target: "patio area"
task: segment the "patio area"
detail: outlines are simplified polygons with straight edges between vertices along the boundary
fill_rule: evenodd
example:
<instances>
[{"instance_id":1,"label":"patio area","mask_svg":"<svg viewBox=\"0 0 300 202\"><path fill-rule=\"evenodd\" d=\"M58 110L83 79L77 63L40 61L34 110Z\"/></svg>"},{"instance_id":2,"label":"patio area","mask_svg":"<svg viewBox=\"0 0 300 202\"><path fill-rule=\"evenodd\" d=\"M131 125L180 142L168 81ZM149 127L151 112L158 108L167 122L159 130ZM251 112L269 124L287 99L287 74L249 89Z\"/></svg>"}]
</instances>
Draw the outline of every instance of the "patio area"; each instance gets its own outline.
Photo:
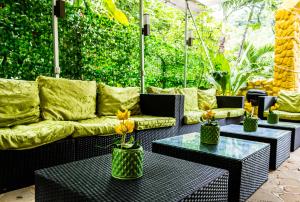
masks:
<instances>
[{"instance_id":1,"label":"patio area","mask_svg":"<svg viewBox=\"0 0 300 202\"><path fill-rule=\"evenodd\" d=\"M138 0L28 0L19 2L9 1L0 4L0 202L51 202L55 201L72 202L125 202L213 201L224 202L300 202L300 0Z\"/></svg>"},{"instance_id":2,"label":"patio area","mask_svg":"<svg viewBox=\"0 0 300 202\"><path fill-rule=\"evenodd\" d=\"M299 202L300 200L300 148L298 150L291 154L290 158L285 162L275 171L270 171L268 181L259 188L247 201L248 202ZM14 191L0 195L0 202L10 202L14 201L25 202L34 202L34 185L26 188Z\"/></svg>"}]
</instances>

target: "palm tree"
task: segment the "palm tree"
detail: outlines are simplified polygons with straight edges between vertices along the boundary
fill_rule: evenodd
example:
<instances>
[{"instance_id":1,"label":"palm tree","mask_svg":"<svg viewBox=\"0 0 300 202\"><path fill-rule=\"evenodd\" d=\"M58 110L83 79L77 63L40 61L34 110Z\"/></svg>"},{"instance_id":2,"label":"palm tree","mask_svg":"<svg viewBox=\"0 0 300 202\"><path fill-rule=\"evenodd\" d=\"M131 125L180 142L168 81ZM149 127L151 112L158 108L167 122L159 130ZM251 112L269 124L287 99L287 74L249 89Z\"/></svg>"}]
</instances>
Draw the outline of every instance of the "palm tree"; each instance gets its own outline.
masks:
<instances>
[{"instance_id":1,"label":"palm tree","mask_svg":"<svg viewBox=\"0 0 300 202\"><path fill-rule=\"evenodd\" d=\"M243 54L237 63L238 58L236 56L228 60L224 57L218 57L217 65L219 65L215 72L210 76L209 80L223 95L227 94L232 95L237 95L240 89L245 85L247 81L256 76L266 76L269 71L272 67L273 62L269 54L273 54L274 48L272 44L267 44L261 47L257 48L253 45L245 41L243 48ZM235 62L238 65L234 65Z\"/></svg>"}]
</instances>

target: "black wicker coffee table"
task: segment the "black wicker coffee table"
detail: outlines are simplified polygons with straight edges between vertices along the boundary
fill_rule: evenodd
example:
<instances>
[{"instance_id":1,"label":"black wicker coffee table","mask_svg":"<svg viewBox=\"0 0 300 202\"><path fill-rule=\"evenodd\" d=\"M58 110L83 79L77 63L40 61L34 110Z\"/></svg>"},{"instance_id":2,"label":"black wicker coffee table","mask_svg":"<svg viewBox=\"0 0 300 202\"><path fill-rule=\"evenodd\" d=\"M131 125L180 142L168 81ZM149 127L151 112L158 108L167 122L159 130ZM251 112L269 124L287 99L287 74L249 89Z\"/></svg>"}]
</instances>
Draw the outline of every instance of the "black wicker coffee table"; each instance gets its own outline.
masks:
<instances>
[{"instance_id":1,"label":"black wicker coffee table","mask_svg":"<svg viewBox=\"0 0 300 202\"><path fill-rule=\"evenodd\" d=\"M228 171L165 156L148 152L145 152L144 165L144 173L143 177L137 180L125 181L116 180L111 177L111 155L106 155L61 165L36 171L35 173L36 187L36 202L57 201L71 202L102 201L122 201L127 202L132 201L136 202L141 201L147 201L151 202L156 201L162 202L167 201L226 201L228 196Z\"/></svg>"},{"instance_id":2,"label":"black wicker coffee table","mask_svg":"<svg viewBox=\"0 0 300 202\"><path fill-rule=\"evenodd\" d=\"M248 140L256 141L260 142L269 143L271 147L270 158L270 169L275 170L287 159L289 158L290 154L290 149L291 133L290 131L275 129L263 128L259 127L256 132L245 132L242 125L237 125L231 124L233 125L222 126L221 129L221 134L222 136L238 138Z\"/></svg>"},{"instance_id":3,"label":"black wicker coffee table","mask_svg":"<svg viewBox=\"0 0 300 202\"><path fill-rule=\"evenodd\" d=\"M296 149L300 147L300 123L287 122L279 121L279 123L275 124L270 124L265 120L259 120L258 124L259 124L260 127L271 128L276 129L287 130L291 131L291 150L292 152L296 150Z\"/></svg>"},{"instance_id":4,"label":"black wicker coffee table","mask_svg":"<svg viewBox=\"0 0 300 202\"><path fill-rule=\"evenodd\" d=\"M220 141L218 145L206 145L200 143L200 136L198 132L184 135L177 136L155 141L153 142L152 147L153 152L175 157L212 166L229 170L229 201L244 201L252 195L268 178L269 164L269 158L270 148L269 144L225 137L220 137Z\"/></svg>"}]
</instances>

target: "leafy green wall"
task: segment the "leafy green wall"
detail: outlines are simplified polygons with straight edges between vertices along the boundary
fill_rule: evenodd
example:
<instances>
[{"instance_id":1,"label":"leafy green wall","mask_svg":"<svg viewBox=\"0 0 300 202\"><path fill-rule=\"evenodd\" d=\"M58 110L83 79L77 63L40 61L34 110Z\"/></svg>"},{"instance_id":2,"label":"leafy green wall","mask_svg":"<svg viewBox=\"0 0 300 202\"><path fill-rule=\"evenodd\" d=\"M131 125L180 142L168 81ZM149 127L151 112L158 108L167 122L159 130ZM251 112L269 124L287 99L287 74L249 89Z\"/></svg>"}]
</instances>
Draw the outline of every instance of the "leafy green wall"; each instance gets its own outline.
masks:
<instances>
[{"instance_id":1,"label":"leafy green wall","mask_svg":"<svg viewBox=\"0 0 300 202\"><path fill-rule=\"evenodd\" d=\"M125 12L129 19L130 25L126 27L115 22L101 13L95 13L86 7L76 7L67 3L66 13L67 17L59 20L60 58L61 76L74 79L93 79L117 86L139 86L139 39L138 16L138 0L121 0L117 2L119 8ZM20 1L5 0L0 5L0 77L33 80L39 75L53 76L53 58L51 0L32 0ZM145 58L146 80L146 85L152 85L164 87L181 86L183 82L183 68L184 64L183 45L184 17L182 12L171 8L166 9L165 5L157 1L146 1L146 11L151 14L151 36L146 38ZM188 86L207 86L206 82L202 75L210 69L202 47L199 45L199 41L195 41L195 46L189 49L189 55ZM211 20L206 12L197 17L196 21L212 55L216 54L219 34L219 30L211 27L207 28L202 19Z\"/></svg>"}]
</instances>

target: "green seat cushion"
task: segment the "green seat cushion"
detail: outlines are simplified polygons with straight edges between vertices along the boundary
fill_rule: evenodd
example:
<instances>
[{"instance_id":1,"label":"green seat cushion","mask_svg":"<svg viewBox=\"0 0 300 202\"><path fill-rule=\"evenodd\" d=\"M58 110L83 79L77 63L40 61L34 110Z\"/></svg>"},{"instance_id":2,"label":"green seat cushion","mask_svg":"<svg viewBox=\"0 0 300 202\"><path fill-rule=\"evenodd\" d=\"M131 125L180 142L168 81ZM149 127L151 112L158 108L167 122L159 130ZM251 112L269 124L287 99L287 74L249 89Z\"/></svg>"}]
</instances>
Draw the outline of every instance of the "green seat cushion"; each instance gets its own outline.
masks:
<instances>
[{"instance_id":1,"label":"green seat cushion","mask_svg":"<svg viewBox=\"0 0 300 202\"><path fill-rule=\"evenodd\" d=\"M205 110L205 106L208 106L212 108L213 109L218 108L217 104L216 93L216 89L209 89L207 90L198 90L198 106L200 110Z\"/></svg>"},{"instance_id":2,"label":"green seat cushion","mask_svg":"<svg viewBox=\"0 0 300 202\"><path fill-rule=\"evenodd\" d=\"M278 98L276 102L280 105L279 106L278 110L283 111L296 113L300 113L300 94L299 92L287 91L281 90L278 96Z\"/></svg>"},{"instance_id":3,"label":"green seat cushion","mask_svg":"<svg viewBox=\"0 0 300 202\"><path fill-rule=\"evenodd\" d=\"M74 122L74 132L71 137L80 137L95 136L99 136L103 135L104 136L111 135L115 134L115 127L121 122L114 117L109 117L101 116L103 117L99 117L91 119L83 120L76 122Z\"/></svg>"},{"instance_id":4,"label":"green seat cushion","mask_svg":"<svg viewBox=\"0 0 300 202\"><path fill-rule=\"evenodd\" d=\"M38 86L36 82L32 81L11 80L7 79L0 79L0 127L10 127L16 125L34 123L39 121L40 113L39 106L40 102L39 97Z\"/></svg>"},{"instance_id":5,"label":"green seat cushion","mask_svg":"<svg viewBox=\"0 0 300 202\"><path fill-rule=\"evenodd\" d=\"M184 124L188 125L197 124L201 122L201 118L204 112L205 111L190 111L188 112L184 112Z\"/></svg>"},{"instance_id":6,"label":"green seat cushion","mask_svg":"<svg viewBox=\"0 0 300 202\"><path fill-rule=\"evenodd\" d=\"M57 121L53 121L48 120L26 125L21 125L15 126L11 128L0 128L0 150L21 150L34 148L43 145L51 143L65 138L69 136L73 133L74 129L72 122Z\"/></svg>"},{"instance_id":7,"label":"green seat cushion","mask_svg":"<svg viewBox=\"0 0 300 202\"><path fill-rule=\"evenodd\" d=\"M135 129L138 130L142 130L160 128L167 127L171 127L176 125L176 119L171 117L160 117L145 115L135 115L137 116L133 116L129 119L134 120L135 124Z\"/></svg>"},{"instance_id":8,"label":"green seat cushion","mask_svg":"<svg viewBox=\"0 0 300 202\"><path fill-rule=\"evenodd\" d=\"M140 104L139 106L140 98L140 88L138 87L128 87L124 88L107 86L108 85L103 84L99 84L98 87L98 112L97 112L99 116L112 116L116 115L117 111L120 110L130 110L132 115L140 114Z\"/></svg>"},{"instance_id":9,"label":"green seat cushion","mask_svg":"<svg viewBox=\"0 0 300 202\"><path fill-rule=\"evenodd\" d=\"M96 117L96 81L86 81L74 80L60 79L40 76L37 80L38 80L39 89L40 93L41 107L41 112L42 116L45 120L70 121L92 118Z\"/></svg>"},{"instance_id":10,"label":"green seat cushion","mask_svg":"<svg viewBox=\"0 0 300 202\"><path fill-rule=\"evenodd\" d=\"M216 109L213 109L213 110L216 114L215 113L215 118L217 119L230 118L242 116L244 115L244 109L242 108L220 108Z\"/></svg>"},{"instance_id":11,"label":"green seat cushion","mask_svg":"<svg viewBox=\"0 0 300 202\"><path fill-rule=\"evenodd\" d=\"M273 112L277 114L278 114L280 119L295 121L300 121L300 113L286 112L287 111L274 110ZM264 113L264 117L267 117L269 113L269 111L265 111Z\"/></svg>"},{"instance_id":12,"label":"green seat cushion","mask_svg":"<svg viewBox=\"0 0 300 202\"><path fill-rule=\"evenodd\" d=\"M188 112L189 111L199 111L198 104L198 92L197 88L185 88L181 89L177 89L177 93L183 95L184 95L184 111Z\"/></svg>"},{"instance_id":13,"label":"green seat cushion","mask_svg":"<svg viewBox=\"0 0 300 202\"><path fill-rule=\"evenodd\" d=\"M148 93L153 94L176 94L176 89L174 88L170 88L164 89L156 87L148 87L147 90Z\"/></svg>"}]
</instances>

